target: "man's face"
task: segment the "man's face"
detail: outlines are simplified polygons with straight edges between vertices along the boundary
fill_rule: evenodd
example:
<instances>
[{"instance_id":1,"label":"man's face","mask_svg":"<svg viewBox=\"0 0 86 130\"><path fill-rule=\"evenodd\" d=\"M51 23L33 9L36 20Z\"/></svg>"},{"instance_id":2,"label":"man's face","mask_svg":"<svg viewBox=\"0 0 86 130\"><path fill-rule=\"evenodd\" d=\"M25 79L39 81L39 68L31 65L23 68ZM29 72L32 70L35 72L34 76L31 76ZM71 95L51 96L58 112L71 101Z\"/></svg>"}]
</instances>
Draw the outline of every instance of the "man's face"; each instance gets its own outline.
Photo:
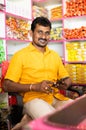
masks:
<instances>
[{"instance_id":1,"label":"man's face","mask_svg":"<svg viewBox=\"0 0 86 130\"><path fill-rule=\"evenodd\" d=\"M50 27L45 27L41 25L37 24L35 29L33 33L32 31L32 37L33 43L35 46L43 48L44 47L47 45L50 38Z\"/></svg>"}]
</instances>

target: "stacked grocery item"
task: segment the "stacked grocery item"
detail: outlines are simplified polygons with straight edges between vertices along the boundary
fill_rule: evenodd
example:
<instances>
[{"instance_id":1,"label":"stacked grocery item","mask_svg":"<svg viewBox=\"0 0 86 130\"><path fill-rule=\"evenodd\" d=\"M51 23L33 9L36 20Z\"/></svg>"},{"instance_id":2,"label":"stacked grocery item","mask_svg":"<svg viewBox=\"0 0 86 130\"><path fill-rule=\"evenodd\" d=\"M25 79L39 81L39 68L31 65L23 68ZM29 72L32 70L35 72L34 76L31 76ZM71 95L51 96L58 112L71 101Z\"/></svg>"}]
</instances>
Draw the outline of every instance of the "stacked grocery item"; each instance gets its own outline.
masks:
<instances>
[{"instance_id":1,"label":"stacked grocery item","mask_svg":"<svg viewBox=\"0 0 86 130\"><path fill-rule=\"evenodd\" d=\"M33 4L32 10L33 18L35 18L41 16L48 17L48 10L46 8L34 5Z\"/></svg>"},{"instance_id":2,"label":"stacked grocery item","mask_svg":"<svg viewBox=\"0 0 86 130\"><path fill-rule=\"evenodd\" d=\"M72 29L64 28L64 34L63 34L65 39L77 39L86 38L86 26L82 26L79 28L74 28Z\"/></svg>"},{"instance_id":3,"label":"stacked grocery item","mask_svg":"<svg viewBox=\"0 0 86 130\"><path fill-rule=\"evenodd\" d=\"M54 20L60 18L62 18L62 6L58 6L50 9L49 10L44 7L39 6L35 5L34 4L32 8L33 18L35 18L41 16L43 16L49 18L50 20Z\"/></svg>"},{"instance_id":4,"label":"stacked grocery item","mask_svg":"<svg viewBox=\"0 0 86 130\"><path fill-rule=\"evenodd\" d=\"M86 43L84 40L81 44L79 41L74 41L76 42L67 42L66 45L67 61L72 62L73 62L80 61L78 62L82 61L86 61Z\"/></svg>"},{"instance_id":5,"label":"stacked grocery item","mask_svg":"<svg viewBox=\"0 0 86 130\"><path fill-rule=\"evenodd\" d=\"M30 23L26 20L24 20L16 18L9 16L11 17L7 17L6 22L7 36L9 38L11 38L23 40L29 40L29 39L28 35L29 37Z\"/></svg>"},{"instance_id":6,"label":"stacked grocery item","mask_svg":"<svg viewBox=\"0 0 86 130\"><path fill-rule=\"evenodd\" d=\"M3 40L0 39L0 64L4 59L5 61L5 52L4 47Z\"/></svg>"},{"instance_id":7,"label":"stacked grocery item","mask_svg":"<svg viewBox=\"0 0 86 130\"><path fill-rule=\"evenodd\" d=\"M50 41L51 40L61 40L62 38L62 27L57 27L56 25L56 27L51 29Z\"/></svg>"},{"instance_id":8,"label":"stacked grocery item","mask_svg":"<svg viewBox=\"0 0 86 130\"><path fill-rule=\"evenodd\" d=\"M86 15L86 0L69 0L71 1L66 1L66 12L64 16L66 17L79 16Z\"/></svg>"},{"instance_id":9,"label":"stacked grocery item","mask_svg":"<svg viewBox=\"0 0 86 130\"><path fill-rule=\"evenodd\" d=\"M76 84L86 84L86 64L66 64L65 66L71 78L73 83Z\"/></svg>"},{"instance_id":10,"label":"stacked grocery item","mask_svg":"<svg viewBox=\"0 0 86 130\"><path fill-rule=\"evenodd\" d=\"M62 6L58 6L53 8L50 10L50 19L52 20L60 18L62 18Z\"/></svg>"}]
</instances>

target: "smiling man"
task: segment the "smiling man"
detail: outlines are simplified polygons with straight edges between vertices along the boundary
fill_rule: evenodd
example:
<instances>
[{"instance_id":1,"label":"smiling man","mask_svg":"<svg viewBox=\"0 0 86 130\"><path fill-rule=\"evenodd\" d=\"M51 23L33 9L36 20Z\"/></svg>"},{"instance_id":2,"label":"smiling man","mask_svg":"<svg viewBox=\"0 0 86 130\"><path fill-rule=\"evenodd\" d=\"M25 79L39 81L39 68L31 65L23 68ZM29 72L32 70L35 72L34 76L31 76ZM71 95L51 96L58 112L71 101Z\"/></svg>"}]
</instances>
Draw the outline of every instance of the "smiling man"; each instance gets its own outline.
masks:
<instances>
[{"instance_id":1,"label":"smiling man","mask_svg":"<svg viewBox=\"0 0 86 130\"><path fill-rule=\"evenodd\" d=\"M64 79L64 83L67 85L62 87L65 87L67 89L71 84L71 80L69 76L69 75L64 67L60 57L55 51L51 50L47 47L48 41L49 43L51 28L51 23L47 18L43 17L36 17L38 18L34 19L31 25L31 29L32 41L29 46L26 47L22 49L15 53L10 62L10 64L7 72L5 78L3 86L5 91L10 92L18 92L22 94L23 98L24 105L24 109L25 113L29 114L32 118L32 119L40 117L45 115L51 112L57 108L60 107L60 102L62 106L62 104L66 104L72 101L70 99L66 97L65 97L59 93L59 89L57 92L58 93L55 99L53 92L54 92L54 88L52 91L52 86L57 79L58 79L66 78ZM64 77L69 77L67 78Z\"/></svg>"}]
</instances>

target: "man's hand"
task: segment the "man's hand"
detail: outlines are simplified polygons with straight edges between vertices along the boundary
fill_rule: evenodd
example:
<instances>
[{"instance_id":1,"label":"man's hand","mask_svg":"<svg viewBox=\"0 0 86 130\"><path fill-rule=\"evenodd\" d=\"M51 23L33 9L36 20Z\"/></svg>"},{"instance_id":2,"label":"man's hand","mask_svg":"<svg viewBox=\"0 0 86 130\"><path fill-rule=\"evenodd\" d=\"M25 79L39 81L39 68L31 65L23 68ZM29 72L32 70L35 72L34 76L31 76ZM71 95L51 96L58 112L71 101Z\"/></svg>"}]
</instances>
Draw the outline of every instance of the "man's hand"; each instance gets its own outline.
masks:
<instances>
[{"instance_id":1,"label":"man's hand","mask_svg":"<svg viewBox=\"0 0 86 130\"><path fill-rule=\"evenodd\" d=\"M57 80L58 81L54 82L53 87L55 87L59 89L67 89L71 84L71 79L68 77L64 77L66 78L61 78L63 79Z\"/></svg>"},{"instance_id":2,"label":"man's hand","mask_svg":"<svg viewBox=\"0 0 86 130\"><path fill-rule=\"evenodd\" d=\"M48 94L52 92L53 90L52 91L51 87L53 84L53 82L52 81L44 80L43 81L37 84L36 85L34 88L34 90L40 92L44 92Z\"/></svg>"}]
</instances>

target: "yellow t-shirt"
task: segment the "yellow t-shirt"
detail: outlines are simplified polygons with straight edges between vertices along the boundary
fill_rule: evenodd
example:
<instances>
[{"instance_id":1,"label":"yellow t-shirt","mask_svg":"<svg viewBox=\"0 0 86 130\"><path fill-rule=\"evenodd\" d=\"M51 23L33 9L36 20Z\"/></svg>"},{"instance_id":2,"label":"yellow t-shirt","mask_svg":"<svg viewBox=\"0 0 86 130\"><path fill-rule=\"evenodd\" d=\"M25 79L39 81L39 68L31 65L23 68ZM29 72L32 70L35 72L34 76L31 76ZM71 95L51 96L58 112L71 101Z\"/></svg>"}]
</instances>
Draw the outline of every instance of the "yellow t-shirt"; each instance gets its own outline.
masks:
<instances>
[{"instance_id":1,"label":"yellow t-shirt","mask_svg":"<svg viewBox=\"0 0 86 130\"><path fill-rule=\"evenodd\" d=\"M55 51L51 50L47 47L46 48L46 52L44 54L37 49L30 43L30 45L26 47L15 53L10 62L10 64L8 70L6 74L5 79L9 79L15 82L18 82L24 84L32 84L40 82L44 80L48 80L52 81L69 76L66 70L63 65L61 60L59 56ZM31 100L35 98L39 98L43 99L49 103L52 103L53 97L53 95L52 94L48 94L40 92L36 92L30 91L23 94L23 99L24 103ZM64 100L66 100L66 97L62 96L61 94L57 94L57 98Z\"/></svg>"}]
</instances>

